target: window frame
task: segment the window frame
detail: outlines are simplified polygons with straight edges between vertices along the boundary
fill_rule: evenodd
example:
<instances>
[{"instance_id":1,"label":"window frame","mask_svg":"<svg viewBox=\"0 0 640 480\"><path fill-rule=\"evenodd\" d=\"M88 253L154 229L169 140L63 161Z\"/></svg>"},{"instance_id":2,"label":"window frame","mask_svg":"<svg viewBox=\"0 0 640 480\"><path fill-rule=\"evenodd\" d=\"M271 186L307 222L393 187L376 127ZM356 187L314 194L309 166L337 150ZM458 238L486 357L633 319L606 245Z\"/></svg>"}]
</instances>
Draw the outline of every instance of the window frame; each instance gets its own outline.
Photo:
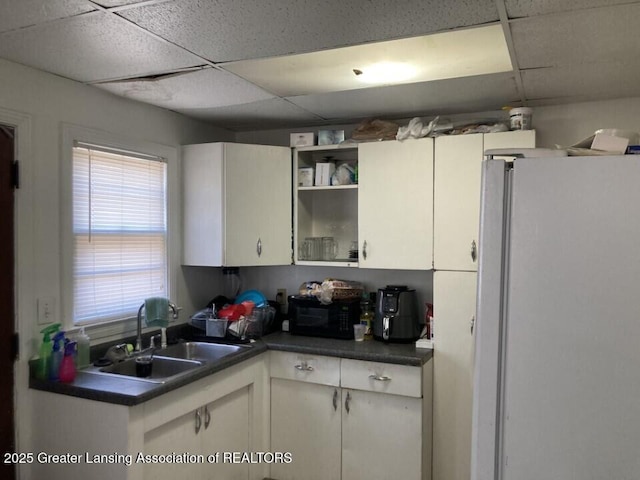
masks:
<instances>
[{"instance_id":1,"label":"window frame","mask_svg":"<svg viewBox=\"0 0 640 480\"><path fill-rule=\"evenodd\" d=\"M61 209L62 271L61 288L62 302L61 309L63 330L77 330L80 326L73 322L74 300L73 256L74 252L73 213L73 148L77 142L113 149L134 152L159 157L166 159L167 203L166 207L167 221L167 266L168 294L171 301L179 305L177 282L179 268L180 236L179 207L179 181L178 148L146 141L133 139L111 133L64 123L62 127ZM85 328L92 339L105 341L121 338L126 335L134 334L136 330L136 320L135 315L130 318L100 322L86 325ZM145 299L140 299L141 306Z\"/></svg>"}]
</instances>

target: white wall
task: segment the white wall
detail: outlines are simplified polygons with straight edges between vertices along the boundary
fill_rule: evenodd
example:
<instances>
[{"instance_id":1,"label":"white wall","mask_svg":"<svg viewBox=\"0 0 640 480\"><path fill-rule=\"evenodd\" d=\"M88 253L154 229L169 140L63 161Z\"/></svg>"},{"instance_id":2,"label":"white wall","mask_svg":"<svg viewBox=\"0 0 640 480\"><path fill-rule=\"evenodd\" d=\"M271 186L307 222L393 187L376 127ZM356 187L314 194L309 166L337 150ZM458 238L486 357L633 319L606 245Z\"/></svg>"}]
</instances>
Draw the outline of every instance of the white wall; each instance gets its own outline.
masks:
<instances>
[{"instance_id":1,"label":"white wall","mask_svg":"<svg viewBox=\"0 0 640 480\"><path fill-rule=\"evenodd\" d=\"M53 297L56 301L55 317L60 321L61 283L60 179L61 161L61 124L68 123L104 131L129 139L151 142L177 147L182 144L234 139L232 133L162 109L120 98L98 89L0 59L0 122L19 118L22 126L18 128L18 155L21 162L21 187L16 192L16 326L20 336L20 357L16 367L16 421L18 432L18 451L30 452L30 409L27 360L33 355L38 341L37 310L37 297ZM178 302L189 312L208 294L206 287L211 273L197 270L181 271L178 276ZM20 478L28 478L28 472L23 471Z\"/></svg>"}]
</instances>

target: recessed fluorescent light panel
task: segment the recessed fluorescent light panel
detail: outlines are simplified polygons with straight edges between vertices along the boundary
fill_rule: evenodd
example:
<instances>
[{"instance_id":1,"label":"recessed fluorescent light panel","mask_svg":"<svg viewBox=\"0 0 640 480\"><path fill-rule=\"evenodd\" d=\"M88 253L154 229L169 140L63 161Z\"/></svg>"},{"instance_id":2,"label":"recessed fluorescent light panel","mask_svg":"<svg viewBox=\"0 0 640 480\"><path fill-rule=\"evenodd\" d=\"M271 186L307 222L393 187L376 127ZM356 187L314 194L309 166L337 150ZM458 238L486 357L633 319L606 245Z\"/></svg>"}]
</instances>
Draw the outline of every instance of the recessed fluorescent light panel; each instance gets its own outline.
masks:
<instances>
[{"instance_id":1,"label":"recessed fluorescent light panel","mask_svg":"<svg viewBox=\"0 0 640 480\"><path fill-rule=\"evenodd\" d=\"M283 97L350 90L375 86L403 84L504 72L513 70L502 28L499 24L390 41L374 43L296 55L226 63L218 66L247 80L275 95Z\"/></svg>"}]
</instances>

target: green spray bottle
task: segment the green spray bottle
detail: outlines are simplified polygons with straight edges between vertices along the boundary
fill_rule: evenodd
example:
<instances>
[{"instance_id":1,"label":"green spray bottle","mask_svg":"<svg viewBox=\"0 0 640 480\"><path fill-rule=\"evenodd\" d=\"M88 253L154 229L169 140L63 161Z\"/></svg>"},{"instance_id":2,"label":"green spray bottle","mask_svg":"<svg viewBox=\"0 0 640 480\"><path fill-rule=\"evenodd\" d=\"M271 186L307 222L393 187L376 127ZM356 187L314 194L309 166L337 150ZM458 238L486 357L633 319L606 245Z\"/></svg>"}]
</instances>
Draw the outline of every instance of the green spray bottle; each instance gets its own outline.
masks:
<instances>
[{"instance_id":1,"label":"green spray bottle","mask_svg":"<svg viewBox=\"0 0 640 480\"><path fill-rule=\"evenodd\" d=\"M51 360L53 348L52 347L51 334L58 332L61 326L59 323L55 323L44 328L41 332L43 335L42 343L40 347L36 370L36 378L44 380L49 378Z\"/></svg>"}]
</instances>

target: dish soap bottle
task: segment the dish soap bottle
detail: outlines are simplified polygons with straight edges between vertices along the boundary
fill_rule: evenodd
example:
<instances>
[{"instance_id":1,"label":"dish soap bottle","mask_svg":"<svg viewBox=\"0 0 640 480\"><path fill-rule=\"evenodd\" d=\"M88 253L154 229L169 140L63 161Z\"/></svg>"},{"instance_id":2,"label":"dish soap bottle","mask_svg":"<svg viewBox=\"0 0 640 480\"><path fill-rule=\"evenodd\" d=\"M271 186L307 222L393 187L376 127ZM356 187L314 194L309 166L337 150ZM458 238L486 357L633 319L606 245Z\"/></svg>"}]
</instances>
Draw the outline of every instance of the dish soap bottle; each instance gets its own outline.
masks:
<instances>
[{"instance_id":1,"label":"dish soap bottle","mask_svg":"<svg viewBox=\"0 0 640 480\"><path fill-rule=\"evenodd\" d=\"M360 306L361 307L360 322L361 324L365 325L365 340L371 339L373 334L372 332L374 315L373 313L371 301L365 298L361 301Z\"/></svg>"},{"instance_id":2,"label":"dish soap bottle","mask_svg":"<svg viewBox=\"0 0 640 480\"><path fill-rule=\"evenodd\" d=\"M74 381L76 374L75 359L74 359L76 351L77 342L72 341L65 344L64 355L60 369L59 376L59 380L65 383L69 383Z\"/></svg>"},{"instance_id":3,"label":"dish soap bottle","mask_svg":"<svg viewBox=\"0 0 640 480\"><path fill-rule=\"evenodd\" d=\"M59 331L54 335L53 342L53 346L50 363L49 374L48 378L51 380L56 381L59 379L59 372L63 357L63 352L61 349L61 344L64 343L65 337L65 331Z\"/></svg>"},{"instance_id":4,"label":"dish soap bottle","mask_svg":"<svg viewBox=\"0 0 640 480\"><path fill-rule=\"evenodd\" d=\"M77 347L77 351L76 364L78 369L84 368L90 364L90 339L88 335L86 335L84 327L81 327L79 332L76 336Z\"/></svg>"},{"instance_id":5,"label":"dish soap bottle","mask_svg":"<svg viewBox=\"0 0 640 480\"><path fill-rule=\"evenodd\" d=\"M43 337L39 352L39 358L37 362L35 376L39 379L45 380L49 378L51 358L52 356L52 349L51 334L52 334L58 331L61 325L59 323L55 323L41 330Z\"/></svg>"}]
</instances>

